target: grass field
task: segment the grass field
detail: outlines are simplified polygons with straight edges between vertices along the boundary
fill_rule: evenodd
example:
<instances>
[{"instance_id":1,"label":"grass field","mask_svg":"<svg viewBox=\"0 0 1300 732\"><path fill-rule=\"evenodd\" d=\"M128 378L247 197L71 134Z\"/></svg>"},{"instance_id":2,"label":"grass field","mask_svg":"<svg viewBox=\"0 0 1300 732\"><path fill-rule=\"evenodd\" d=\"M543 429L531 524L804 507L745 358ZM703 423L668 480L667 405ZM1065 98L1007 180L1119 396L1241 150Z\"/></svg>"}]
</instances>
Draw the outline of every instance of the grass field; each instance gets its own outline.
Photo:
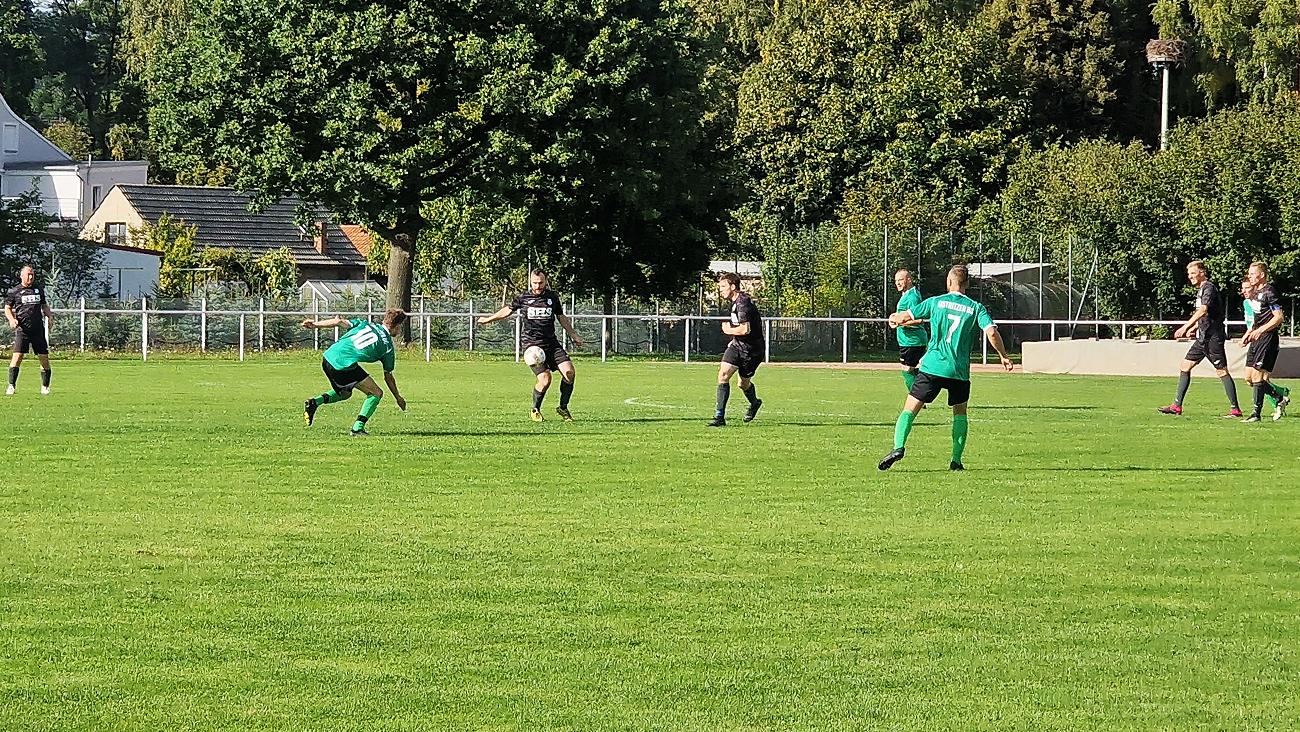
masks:
<instances>
[{"instance_id":1,"label":"grass field","mask_svg":"<svg viewBox=\"0 0 1300 732\"><path fill-rule=\"evenodd\" d=\"M949 413L932 407L920 416L905 461L883 475L874 465L889 448L903 390L897 373L767 368L756 379L766 406L756 423L740 425L743 397L735 391L732 428L709 431L715 365L579 363L574 424L527 421L531 374L510 362L401 363L397 372L411 407L404 415L386 398L364 441L345 435L360 400L323 407L310 431L300 422L301 401L324 387L316 359L198 362L59 361L51 397L37 397L38 370L25 367L18 395L0 400L8 476L0 493L0 730L258 730L573 729L593 730L1104 729L1295 729L1300 721L1300 419L1252 426L1217 418L1225 401L1216 380L1196 380L1183 418L1161 417L1176 380L976 375L966 473L948 473Z\"/></svg>"}]
</instances>

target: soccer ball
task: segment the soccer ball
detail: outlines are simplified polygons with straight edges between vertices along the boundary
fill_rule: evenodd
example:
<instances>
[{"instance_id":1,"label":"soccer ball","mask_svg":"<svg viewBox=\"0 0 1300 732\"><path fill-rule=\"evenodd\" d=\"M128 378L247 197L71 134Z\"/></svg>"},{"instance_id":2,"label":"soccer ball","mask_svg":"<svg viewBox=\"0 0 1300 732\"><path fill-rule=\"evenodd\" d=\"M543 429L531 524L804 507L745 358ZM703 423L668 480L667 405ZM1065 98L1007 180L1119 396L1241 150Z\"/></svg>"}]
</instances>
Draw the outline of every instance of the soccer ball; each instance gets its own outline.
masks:
<instances>
[{"instance_id":1,"label":"soccer ball","mask_svg":"<svg viewBox=\"0 0 1300 732\"><path fill-rule=\"evenodd\" d=\"M545 362L545 352L540 346L530 346L523 351L523 362L530 367L535 367Z\"/></svg>"}]
</instances>

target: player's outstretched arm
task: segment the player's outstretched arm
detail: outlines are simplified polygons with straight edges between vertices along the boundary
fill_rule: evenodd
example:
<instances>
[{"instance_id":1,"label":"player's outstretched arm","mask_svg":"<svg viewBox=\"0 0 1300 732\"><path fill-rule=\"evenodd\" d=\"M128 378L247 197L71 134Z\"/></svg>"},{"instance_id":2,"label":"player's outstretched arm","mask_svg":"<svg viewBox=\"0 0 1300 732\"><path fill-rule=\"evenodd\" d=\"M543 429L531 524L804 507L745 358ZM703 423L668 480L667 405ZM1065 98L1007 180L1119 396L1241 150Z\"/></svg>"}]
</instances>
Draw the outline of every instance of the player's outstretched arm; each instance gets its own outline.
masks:
<instances>
[{"instance_id":1,"label":"player's outstretched arm","mask_svg":"<svg viewBox=\"0 0 1300 732\"><path fill-rule=\"evenodd\" d=\"M514 310L508 305L503 307L491 315L479 317L476 321L478 325L487 325L498 321L508 317Z\"/></svg>"},{"instance_id":2,"label":"player's outstretched arm","mask_svg":"<svg viewBox=\"0 0 1300 732\"><path fill-rule=\"evenodd\" d=\"M985 334L989 342L998 354L1000 362L1004 369L1009 372L1014 369L1014 365L1006 351L1004 344L999 331L996 325L991 325L985 328Z\"/></svg>"},{"instance_id":3,"label":"player's outstretched arm","mask_svg":"<svg viewBox=\"0 0 1300 732\"><path fill-rule=\"evenodd\" d=\"M562 313L558 313L557 318L562 327L572 341L580 348L584 347L584 342L573 327L572 322L568 315Z\"/></svg>"},{"instance_id":4,"label":"player's outstretched arm","mask_svg":"<svg viewBox=\"0 0 1300 732\"><path fill-rule=\"evenodd\" d=\"M348 319L336 317L322 320L316 320L306 319L302 321L302 326L307 329L318 328L330 328L338 326L351 326L351 321Z\"/></svg>"},{"instance_id":5,"label":"player's outstretched arm","mask_svg":"<svg viewBox=\"0 0 1300 732\"><path fill-rule=\"evenodd\" d=\"M406 402L404 398L400 393L394 376L391 371L385 371L384 376L386 384L393 395L398 406L402 411L406 411Z\"/></svg>"},{"instance_id":6,"label":"player's outstretched arm","mask_svg":"<svg viewBox=\"0 0 1300 732\"><path fill-rule=\"evenodd\" d=\"M915 319L910 309L893 313L888 316L888 323L891 328L896 328L923 322Z\"/></svg>"}]
</instances>

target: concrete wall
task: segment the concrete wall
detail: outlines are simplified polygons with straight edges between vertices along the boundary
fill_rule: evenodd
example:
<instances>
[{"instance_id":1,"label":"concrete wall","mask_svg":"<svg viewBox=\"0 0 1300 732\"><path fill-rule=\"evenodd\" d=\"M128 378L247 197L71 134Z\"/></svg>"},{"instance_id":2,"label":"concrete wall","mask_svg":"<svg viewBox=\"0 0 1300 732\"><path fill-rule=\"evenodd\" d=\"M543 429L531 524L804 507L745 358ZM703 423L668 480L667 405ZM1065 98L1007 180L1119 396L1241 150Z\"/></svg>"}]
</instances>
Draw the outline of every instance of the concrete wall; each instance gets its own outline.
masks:
<instances>
[{"instance_id":1,"label":"concrete wall","mask_svg":"<svg viewBox=\"0 0 1300 732\"><path fill-rule=\"evenodd\" d=\"M1021 344L1023 370L1027 373L1160 376L1174 376L1191 345L1191 341L1145 341L1112 339L1108 340L1070 340L1051 342L1025 342ZM1273 374L1280 378L1300 377L1300 339L1283 338L1281 350ZM1229 361L1229 371L1235 376L1244 377L1246 348L1240 345L1240 338L1229 340L1226 350ZM1193 376L1214 376L1215 370L1207 361L1202 361L1193 371Z\"/></svg>"}]
</instances>

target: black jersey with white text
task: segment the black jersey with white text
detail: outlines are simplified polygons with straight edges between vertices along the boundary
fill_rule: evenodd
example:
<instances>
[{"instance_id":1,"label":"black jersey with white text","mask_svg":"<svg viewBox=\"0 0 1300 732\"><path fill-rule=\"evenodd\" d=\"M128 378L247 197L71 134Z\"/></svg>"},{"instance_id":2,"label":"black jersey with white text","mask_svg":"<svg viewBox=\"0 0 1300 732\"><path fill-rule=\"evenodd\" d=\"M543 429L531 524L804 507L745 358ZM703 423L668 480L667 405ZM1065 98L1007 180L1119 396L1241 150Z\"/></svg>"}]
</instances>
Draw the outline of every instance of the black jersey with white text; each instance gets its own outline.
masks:
<instances>
[{"instance_id":1,"label":"black jersey with white text","mask_svg":"<svg viewBox=\"0 0 1300 732\"><path fill-rule=\"evenodd\" d=\"M1255 290L1250 300L1254 314L1254 321L1248 325L1252 328L1258 328L1268 323L1273 317L1275 312L1282 309L1276 293L1271 285L1266 284Z\"/></svg>"},{"instance_id":2,"label":"black jersey with white text","mask_svg":"<svg viewBox=\"0 0 1300 732\"><path fill-rule=\"evenodd\" d=\"M750 323L749 333L742 336L733 336L731 343L743 349L763 351L765 347L762 318L751 296L741 291L732 305L730 316L730 325L737 326L743 323Z\"/></svg>"},{"instance_id":3,"label":"black jersey with white text","mask_svg":"<svg viewBox=\"0 0 1300 732\"><path fill-rule=\"evenodd\" d=\"M32 330L42 326L44 305L46 304L45 291L39 286L25 287L18 285L8 291L5 301L13 312L21 327L26 330Z\"/></svg>"},{"instance_id":4,"label":"black jersey with white text","mask_svg":"<svg viewBox=\"0 0 1300 732\"><path fill-rule=\"evenodd\" d=\"M555 327L556 317L563 314L562 302L554 291L548 289L539 294L528 291L521 293L510 303L510 310L522 313L521 342L522 346L545 345L557 342Z\"/></svg>"},{"instance_id":5,"label":"black jersey with white text","mask_svg":"<svg viewBox=\"0 0 1300 732\"><path fill-rule=\"evenodd\" d=\"M1203 341L1209 338L1226 338L1224 305L1218 289L1213 283L1207 280L1200 287L1193 305L1194 309L1204 306L1208 309L1206 315L1198 322L1197 331L1197 341Z\"/></svg>"}]
</instances>

